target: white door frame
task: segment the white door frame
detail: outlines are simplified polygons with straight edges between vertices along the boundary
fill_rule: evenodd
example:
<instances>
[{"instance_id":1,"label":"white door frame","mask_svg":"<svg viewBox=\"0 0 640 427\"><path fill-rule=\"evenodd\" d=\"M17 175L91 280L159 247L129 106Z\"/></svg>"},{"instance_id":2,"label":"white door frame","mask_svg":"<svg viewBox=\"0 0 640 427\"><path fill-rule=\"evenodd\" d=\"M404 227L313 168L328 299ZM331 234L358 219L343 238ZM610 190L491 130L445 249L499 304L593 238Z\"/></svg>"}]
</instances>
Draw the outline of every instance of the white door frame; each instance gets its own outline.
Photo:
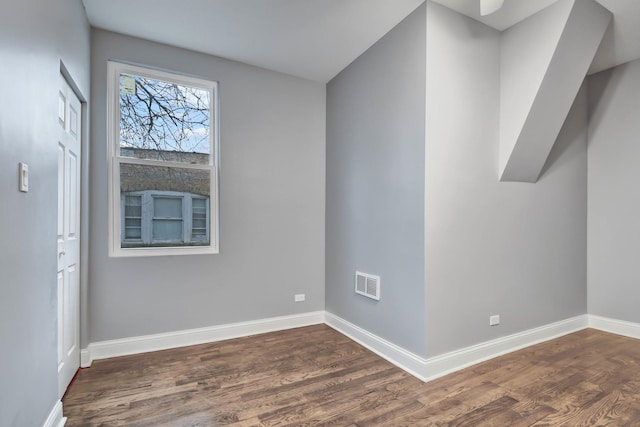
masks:
<instances>
[{"instance_id":1,"label":"white door frame","mask_svg":"<svg viewBox=\"0 0 640 427\"><path fill-rule=\"evenodd\" d=\"M61 398L80 365L80 329L82 321L81 314L81 290L86 272L85 261L82 251L86 251L83 235L86 224L85 218L86 192L84 176L86 172L85 138L86 110L69 75L61 62L58 125L58 135L57 140L59 163L61 158L64 167L58 169L58 182L64 182L62 189L59 183L58 199L63 195L62 209L64 218L58 220L58 279L58 372L59 396ZM71 146L76 155L69 157ZM62 216L59 199L58 217ZM71 126L75 127L75 132L71 133ZM67 187L68 182L72 184L73 188ZM74 162L76 167L71 168Z\"/></svg>"},{"instance_id":2,"label":"white door frame","mask_svg":"<svg viewBox=\"0 0 640 427\"><path fill-rule=\"evenodd\" d=\"M87 355L86 346L88 342L88 275L89 230L89 190L90 178L89 174L90 154L89 132L90 128L89 123L89 105L88 98L84 96L82 92L62 60L60 60L60 72L72 89L75 94L81 102L81 122L82 126L81 143L81 149L82 153L81 162L81 186L80 195L81 199L80 210L80 321L81 367L86 367L91 366L86 360L83 363L83 352L86 359Z\"/></svg>"}]
</instances>

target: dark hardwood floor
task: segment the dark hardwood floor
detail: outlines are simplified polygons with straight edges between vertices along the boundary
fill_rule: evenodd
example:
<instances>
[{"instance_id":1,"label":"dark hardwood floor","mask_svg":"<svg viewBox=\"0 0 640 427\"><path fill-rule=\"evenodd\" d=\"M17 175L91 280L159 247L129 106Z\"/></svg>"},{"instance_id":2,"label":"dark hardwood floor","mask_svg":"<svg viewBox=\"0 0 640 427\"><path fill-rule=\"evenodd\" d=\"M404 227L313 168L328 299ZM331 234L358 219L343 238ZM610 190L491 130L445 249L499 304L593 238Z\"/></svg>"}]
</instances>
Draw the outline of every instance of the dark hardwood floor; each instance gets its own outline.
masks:
<instances>
[{"instance_id":1,"label":"dark hardwood floor","mask_svg":"<svg viewBox=\"0 0 640 427\"><path fill-rule=\"evenodd\" d=\"M326 326L320 325L177 349L96 361L91 368L80 371L63 399L67 426L311 426L584 426L588 425L640 426L640 341L588 329L491 360L428 383L423 383Z\"/></svg>"}]
</instances>

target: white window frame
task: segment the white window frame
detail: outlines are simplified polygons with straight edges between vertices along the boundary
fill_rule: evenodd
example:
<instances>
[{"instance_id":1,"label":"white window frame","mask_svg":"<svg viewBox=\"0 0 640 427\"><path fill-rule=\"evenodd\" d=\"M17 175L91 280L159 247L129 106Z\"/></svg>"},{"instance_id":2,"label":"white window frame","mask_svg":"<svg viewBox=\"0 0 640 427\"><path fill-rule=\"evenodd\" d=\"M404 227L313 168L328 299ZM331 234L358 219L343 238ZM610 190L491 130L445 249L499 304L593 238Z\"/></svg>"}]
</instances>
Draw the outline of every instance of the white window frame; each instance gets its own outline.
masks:
<instances>
[{"instance_id":1,"label":"white window frame","mask_svg":"<svg viewBox=\"0 0 640 427\"><path fill-rule=\"evenodd\" d=\"M108 119L107 123L108 133L108 153L109 257L156 256L202 254L219 254L219 103L217 82L113 61L108 61ZM208 165L197 165L186 163L159 160L141 159L120 156L120 85L119 76L123 73L176 83L182 85L208 90L210 94L210 152ZM205 170L210 170L210 189L208 209L209 221L207 225L210 239L210 245L125 248L121 246L122 227L124 223L122 201L120 189L120 163Z\"/></svg>"}]
</instances>

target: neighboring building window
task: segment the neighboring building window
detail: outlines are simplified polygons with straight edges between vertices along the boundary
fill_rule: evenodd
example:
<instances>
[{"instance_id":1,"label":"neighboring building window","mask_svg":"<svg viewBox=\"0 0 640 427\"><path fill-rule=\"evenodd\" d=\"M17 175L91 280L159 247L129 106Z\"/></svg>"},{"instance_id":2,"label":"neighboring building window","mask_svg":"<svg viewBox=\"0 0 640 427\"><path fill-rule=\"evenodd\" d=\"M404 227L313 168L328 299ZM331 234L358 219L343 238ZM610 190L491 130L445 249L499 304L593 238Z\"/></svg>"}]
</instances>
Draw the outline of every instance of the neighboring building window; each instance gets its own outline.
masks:
<instances>
[{"instance_id":1,"label":"neighboring building window","mask_svg":"<svg viewBox=\"0 0 640 427\"><path fill-rule=\"evenodd\" d=\"M209 241L209 198L201 195L183 192L156 191L149 191L125 192L121 194L121 222L124 226L121 231L121 247L126 248L145 246L188 245L207 245Z\"/></svg>"},{"instance_id":2,"label":"neighboring building window","mask_svg":"<svg viewBox=\"0 0 640 427\"><path fill-rule=\"evenodd\" d=\"M110 193L110 256L157 255L218 252L218 138L217 83L208 81L109 61L109 113Z\"/></svg>"}]
</instances>

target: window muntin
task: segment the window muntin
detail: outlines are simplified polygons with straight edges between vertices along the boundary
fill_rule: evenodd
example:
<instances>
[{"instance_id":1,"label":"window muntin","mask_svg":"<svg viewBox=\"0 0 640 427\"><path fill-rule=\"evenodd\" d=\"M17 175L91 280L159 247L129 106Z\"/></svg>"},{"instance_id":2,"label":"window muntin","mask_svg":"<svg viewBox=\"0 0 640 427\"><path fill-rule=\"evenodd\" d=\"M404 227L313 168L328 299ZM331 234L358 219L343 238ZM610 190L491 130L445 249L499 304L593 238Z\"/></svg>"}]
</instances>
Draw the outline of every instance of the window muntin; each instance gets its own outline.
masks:
<instances>
[{"instance_id":1,"label":"window muntin","mask_svg":"<svg viewBox=\"0 0 640 427\"><path fill-rule=\"evenodd\" d=\"M113 62L109 62L110 88L110 215L110 256L156 255L194 253L218 253L218 203L217 192L218 138L217 83Z\"/></svg>"}]
</instances>

